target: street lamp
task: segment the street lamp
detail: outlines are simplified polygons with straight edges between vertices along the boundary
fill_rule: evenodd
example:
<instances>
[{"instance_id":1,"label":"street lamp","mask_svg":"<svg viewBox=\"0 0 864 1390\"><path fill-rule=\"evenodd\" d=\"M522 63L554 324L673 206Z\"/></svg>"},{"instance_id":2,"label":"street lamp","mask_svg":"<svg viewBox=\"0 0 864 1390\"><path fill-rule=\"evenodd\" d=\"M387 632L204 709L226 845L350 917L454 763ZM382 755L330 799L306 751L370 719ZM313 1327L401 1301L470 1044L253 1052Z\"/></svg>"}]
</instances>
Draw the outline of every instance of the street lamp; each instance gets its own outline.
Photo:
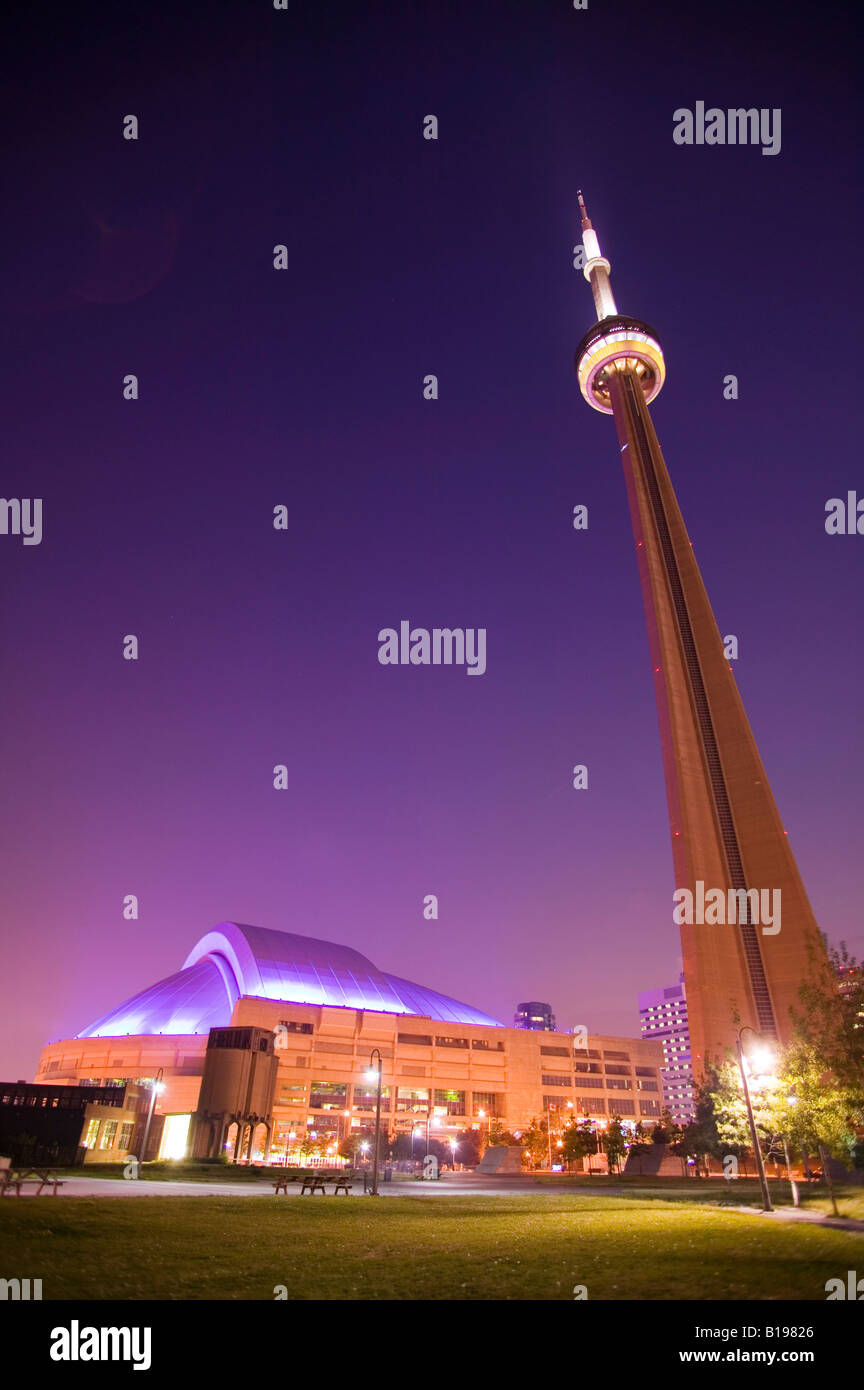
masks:
<instances>
[{"instance_id":1,"label":"street lamp","mask_svg":"<svg viewBox=\"0 0 864 1390\"><path fill-rule=\"evenodd\" d=\"M154 1112L156 1095L163 1092L165 1088L163 1080L163 1068L159 1067L156 1077L148 1083L151 1089L150 1100L142 1145L141 1162L145 1161L152 1117Z\"/></svg>"},{"instance_id":2,"label":"street lamp","mask_svg":"<svg viewBox=\"0 0 864 1390\"><path fill-rule=\"evenodd\" d=\"M550 1104L547 1111L547 1135L548 1161L550 1172L552 1168L552 1140L551 1136L552 1130L552 1116L553 1112L557 1112L557 1105Z\"/></svg>"},{"instance_id":3,"label":"street lamp","mask_svg":"<svg viewBox=\"0 0 864 1390\"><path fill-rule=\"evenodd\" d=\"M371 1195L378 1195L379 1145L380 1147L380 1121L382 1090L382 1058L379 1048L373 1048L370 1055L370 1065L367 1074L367 1081L376 1083L375 1141L374 1145L372 1186Z\"/></svg>"},{"instance_id":4,"label":"street lamp","mask_svg":"<svg viewBox=\"0 0 864 1390\"><path fill-rule=\"evenodd\" d=\"M595 1121L595 1138L597 1146L597 1153L598 1157L605 1156L605 1152L603 1148L603 1133L608 1125L606 1120L599 1119ZM607 1155L607 1168L611 1171Z\"/></svg>"},{"instance_id":5,"label":"street lamp","mask_svg":"<svg viewBox=\"0 0 864 1390\"><path fill-rule=\"evenodd\" d=\"M430 1153L430 1130L433 1119L433 1089L430 1087L428 1095L426 1127L426 1158Z\"/></svg>"},{"instance_id":6,"label":"street lamp","mask_svg":"<svg viewBox=\"0 0 864 1390\"><path fill-rule=\"evenodd\" d=\"M746 1026L738 1031L736 1038L736 1048L754 1153L762 1196L764 1212L772 1212L773 1208L767 1182L761 1150L756 1130L750 1092L745 1065L745 1056L742 1043L742 1034L746 1031L753 1032L755 1037L761 1037L752 1027ZM767 1063L770 1053L762 1043L755 1055L759 1055L763 1063Z\"/></svg>"},{"instance_id":7,"label":"street lamp","mask_svg":"<svg viewBox=\"0 0 864 1390\"><path fill-rule=\"evenodd\" d=\"M455 1159L458 1146L458 1142L455 1137L451 1137L450 1141L451 1153L451 1159L454 1172L455 1172Z\"/></svg>"}]
</instances>

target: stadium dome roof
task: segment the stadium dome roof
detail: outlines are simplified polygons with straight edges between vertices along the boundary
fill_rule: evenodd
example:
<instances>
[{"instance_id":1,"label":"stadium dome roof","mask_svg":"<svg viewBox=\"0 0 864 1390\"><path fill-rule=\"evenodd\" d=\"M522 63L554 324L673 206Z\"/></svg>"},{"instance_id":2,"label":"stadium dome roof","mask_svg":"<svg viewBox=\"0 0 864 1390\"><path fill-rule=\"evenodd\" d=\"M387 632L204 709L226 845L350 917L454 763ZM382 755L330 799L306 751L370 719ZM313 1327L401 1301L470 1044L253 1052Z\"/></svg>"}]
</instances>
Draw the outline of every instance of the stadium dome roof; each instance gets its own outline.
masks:
<instances>
[{"instance_id":1,"label":"stadium dome roof","mask_svg":"<svg viewBox=\"0 0 864 1390\"><path fill-rule=\"evenodd\" d=\"M313 938L225 921L203 936L188 955L182 969L133 996L75 1036L84 1038L149 1034L194 1034L228 1024L237 998L247 996L301 1004L320 1005L426 1017L442 1022L501 1027L499 1021L468 1005L430 989L380 971L367 957L349 947Z\"/></svg>"}]
</instances>

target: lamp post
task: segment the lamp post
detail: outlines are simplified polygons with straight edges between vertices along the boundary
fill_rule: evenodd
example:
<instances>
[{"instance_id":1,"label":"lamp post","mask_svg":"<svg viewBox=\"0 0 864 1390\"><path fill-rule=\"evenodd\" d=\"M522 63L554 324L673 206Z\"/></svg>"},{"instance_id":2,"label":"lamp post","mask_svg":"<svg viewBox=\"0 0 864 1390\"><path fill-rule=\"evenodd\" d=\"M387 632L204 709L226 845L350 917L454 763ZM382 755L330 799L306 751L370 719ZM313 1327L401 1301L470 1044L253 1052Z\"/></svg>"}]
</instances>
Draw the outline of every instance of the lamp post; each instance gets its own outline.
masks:
<instances>
[{"instance_id":1,"label":"lamp post","mask_svg":"<svg viewBox=\"0 0 864 1390\"><path fill-rule=\"evenodd\" d=\"M602 1156L606 1156L603 1147L603 1133L606 1127L606 1120L597 1119L594 1123L596 1127L594 1131L596 1144L596 1151L598 1158ZM607 1169L611 1172L607 1155ZM598 1172L601 1170L598 1164Z\"/></svg>"},{"instance_id":2,"label":"lamp post","mask_svg":"<svg viewBox=\"0 0 864 1390\"><path fill-rule=\"evenodd\" d=\"M376 1088L375 1134L374 1143L372 1188L370 1195L379 1195L378 1190L380 1129L380 1121L382 1090L382 1058L379 1048L373 1048L370 1055L370 1064L366 1080L375 1082Z\"/></svg>"},{"instance_id":3,"label":"lamp post","mask_svg":"<svg viewBox=\"0 0 864 1390\"><path fill-rule=\"evenodd\" d=\"M756 1037L761 1037L753 1028L746 1026L738 1031L736 1038L736 1048L754 1153L762 1196L764 1212L772 1212L773 1208L767 1182L761 1150L756 1129L745 1065L745 1056L742 1043L742 1034L746 1031L753 1032Z\"/></svg>"},{"instance_id":4,"label":"lamp post","mask_svg":"<svg viewBox=\"0 0 864 1390\"><path fill-rule=\"evenodd\" d=\"M426 1136L426 1158L430 1153L430 1141L431 1143L430 1132L433 1115L433 1090L430 1086L429 1091L427 1109ZM425 1164L424 1166L424 1176L425 1174Z\"/></svg>"},{"instance_id":5,"label":"lamp post","mask_svg":"<svg viewBox=\"0 0 864 1390\"><path fill-rule=\"evenodd\" d=\"M156 1095L165 1089L163 1080L164 1070L160 1066L154 1079L149 1082L151 1090L150 1100L142 1144L141 1163L145 1162L152 1118L154 1111Z\"/></svg>"}]
</instances>

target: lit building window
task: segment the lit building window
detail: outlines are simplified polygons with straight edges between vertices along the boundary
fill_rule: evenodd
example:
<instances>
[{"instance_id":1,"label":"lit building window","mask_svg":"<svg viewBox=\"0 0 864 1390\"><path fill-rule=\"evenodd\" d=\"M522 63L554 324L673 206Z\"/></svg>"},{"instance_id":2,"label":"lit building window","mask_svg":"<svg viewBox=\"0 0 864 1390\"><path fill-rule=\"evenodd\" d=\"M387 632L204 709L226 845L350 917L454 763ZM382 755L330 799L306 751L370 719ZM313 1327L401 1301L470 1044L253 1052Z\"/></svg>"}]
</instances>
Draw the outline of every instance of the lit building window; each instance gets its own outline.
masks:
<instances>
[{"instance_id":1,"label":"lit building window","mask_svg":"<svg viewBox=\"0 0 864 1390\"><path fill-rule=\"evenodd\" d=\"M91 1149L96 1147L100 1124L100 1119L91 1119L89 1122L83 1144L85 1148Z\"/></svg>"},{"instance_id":2,"label":"lit building window","mask_svg":"<svg viewBox=\"0 0 864 1390\"><path fill-rule=\"evenodd\" d=\"M311 1109L333 1109L344 1110L347 1105L347 1082L312 1081L309 1105Z\"/></svg>"},{"instance_id":3,"label":"lit building window","mask_svg":"<svg viewBox=\"0 0 864 1390\"><path fill-rule=\"evenodd\" d=\"M107 1120L104 1124L102 1134L98 1145L99 1149L112 1149L119 1124L116 1120Z\"/></svg>"}]
</instances>

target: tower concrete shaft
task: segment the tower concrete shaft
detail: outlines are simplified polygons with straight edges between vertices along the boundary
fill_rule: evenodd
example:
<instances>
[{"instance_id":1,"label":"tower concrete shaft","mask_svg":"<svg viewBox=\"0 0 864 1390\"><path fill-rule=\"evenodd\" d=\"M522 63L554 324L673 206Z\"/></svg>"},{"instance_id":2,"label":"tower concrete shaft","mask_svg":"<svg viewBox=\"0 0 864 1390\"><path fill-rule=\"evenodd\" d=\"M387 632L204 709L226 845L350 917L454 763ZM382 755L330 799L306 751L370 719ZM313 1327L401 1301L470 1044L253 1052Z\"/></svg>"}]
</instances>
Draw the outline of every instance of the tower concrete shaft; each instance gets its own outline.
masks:
<instances>
[{"instance_id":1,"label":"tower concrete shaft","mask_svg":"<svg viewBox=\"0 0 864 1390\"><path fill-rule=\"evenodd\" d=\"M586 333L577 352L576 366L582 392L594 408L614 416L625 475L647 622L667 790L676 890L689 890L694 906L713 892L724 899L721 919L715 906L704 912L705 921L682 921L681 931L694 1075L734 1047L737 1030L746 1024L768 1038L787 1042L791 1033L790 1009L824 948L760 758L689 539L647 406L661 388L666 369L655 332L645 324L613 312ZM608 281L609 265L598 249L585 266L597 301L596 274ZM780 931L773 909L780 903ZM765 924L766 907L774 920Z\"/></svg>"}]
</instances>

